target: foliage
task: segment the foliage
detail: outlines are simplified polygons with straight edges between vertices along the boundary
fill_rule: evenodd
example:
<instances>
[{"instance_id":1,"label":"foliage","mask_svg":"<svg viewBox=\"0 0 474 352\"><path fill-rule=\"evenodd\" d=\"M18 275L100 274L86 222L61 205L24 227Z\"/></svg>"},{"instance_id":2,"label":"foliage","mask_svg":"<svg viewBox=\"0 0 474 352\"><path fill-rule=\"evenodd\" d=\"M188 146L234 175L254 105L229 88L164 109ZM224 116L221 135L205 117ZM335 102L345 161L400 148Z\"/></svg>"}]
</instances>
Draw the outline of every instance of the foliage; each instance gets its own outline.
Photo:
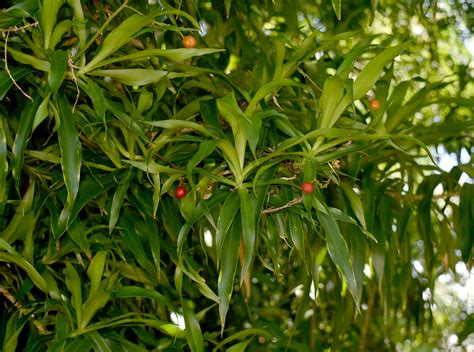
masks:
<instances>
[{"instance_id":1,"label":"foliage","mask_svg":"<svg viewBox=\"0 0 474 352\"><path fill-rule=\"evenodd\" d=\"M430 152L438 144L455 153L472 150L472 86L469 65L441 48L459 37L441 28L448 23L472 26L472 18L462 20L461 10L414 0L412 7L391 1L377 7L377 1L294 1L128 1L24 0L0 12L3 60L0 75L0 246L2 310L1 340L5 351L114 350L230 350L391 350L407 339L436 348L440 336L428 334L433 323L429 302L423 300L422 292L433 292L436 278L462 260L470 266L473 258L474 187L459 180L463 172L474 178L473 161L442 172ZM197 37L197 48L183 48L181 41L186 34ZM426 39L413 36L410 20L425 28ZM316 185L314 193L301 193L303 181ZM186 196L178 200L174 190L180 185L186 188ZM398 29L398 34L377 32L378 28ZM375 97L381 103L378 111L368 102ZM413 271L414 260L422 264L423 272ZM182 315L186 329L175 322Z\"/></svg>"}]
</instances>

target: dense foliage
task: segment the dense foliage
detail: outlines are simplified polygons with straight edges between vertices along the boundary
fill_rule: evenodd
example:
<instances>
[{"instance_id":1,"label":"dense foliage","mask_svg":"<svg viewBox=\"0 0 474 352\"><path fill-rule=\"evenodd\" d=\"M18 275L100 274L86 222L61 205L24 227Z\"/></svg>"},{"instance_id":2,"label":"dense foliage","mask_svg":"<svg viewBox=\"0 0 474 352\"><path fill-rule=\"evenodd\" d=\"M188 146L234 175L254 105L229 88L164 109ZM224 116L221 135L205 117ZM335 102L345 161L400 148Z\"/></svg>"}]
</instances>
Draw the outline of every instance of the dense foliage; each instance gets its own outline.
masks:
<instances>
[{"instance_id":1,"label":"dense foliage","mask_svg":"<svg viewBox=\"0 0 474 352\"><path fill-rule=\"evenodd\" d=\"M0 11L2 66L0 73L0 339L4 351L89 351L144 351L149 350L234 351L386 350L442 347L442 332L433 316L433 294L438 276L454 272L461 261L471 267L473 260L474 185L459 182L462 174L474 177L472 159L444 172L433 154L439 146L460 156L472 153L473 105L472 65L463 43L472 31L472 3L457 1L383 1L257 1L157 1L28 0L13 2ZM461 308L454 327L462 344L474 322L472 309Z\"/></svg>"}]
</instances>

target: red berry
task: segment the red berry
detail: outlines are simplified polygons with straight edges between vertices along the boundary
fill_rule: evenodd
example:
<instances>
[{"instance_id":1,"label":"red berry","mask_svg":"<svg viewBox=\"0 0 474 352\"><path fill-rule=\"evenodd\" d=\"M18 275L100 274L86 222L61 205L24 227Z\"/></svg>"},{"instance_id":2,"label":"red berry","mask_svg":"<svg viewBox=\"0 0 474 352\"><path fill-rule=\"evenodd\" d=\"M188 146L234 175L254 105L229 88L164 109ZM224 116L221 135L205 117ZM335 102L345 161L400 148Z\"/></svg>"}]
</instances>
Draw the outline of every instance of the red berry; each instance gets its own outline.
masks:
<instances>
[{"instance_id":1,"label":"red berry","mask_svg":"<svg viewBox=\"0 0 474 352\"><path fill-rule=\"evenodd\" d=\"M196 39L192 36L190 35L188 35L184 37L183 36L182 43L185 48L195 48L197 43Z\"/></svg>"},{"instance_id":2,"label":"red berry","mask_svg":"<svg viewBox=\"0 0 474 352\"><path fill-rule=\"evenodd\" d=\"M301 187L302 192L305 193L310 194L314 192L315 188L315 186L310 182L304 182Z\"/></svg>"},{"instance_id":3,"label":"red berry","mask_svg":"<svg viewBox=\"0 0 474 352\"><path fill-rule=\"evenodd\" d=\"M380 110L381 106L380 102L376 99L373 99L369 101L369 104L374 111L376 112Z\"/></svg>"},{"instance_id":4,"label":"red berry","mask_svg":"<svg viewBox=\"0 0 474 352\"><path fill-rule=\"evenodd\" d=\"M175 193L176 197L179 199L181 199L185 197L187 193L186 188L180 185L176 188Z\"/></svg>"}]
</instances>

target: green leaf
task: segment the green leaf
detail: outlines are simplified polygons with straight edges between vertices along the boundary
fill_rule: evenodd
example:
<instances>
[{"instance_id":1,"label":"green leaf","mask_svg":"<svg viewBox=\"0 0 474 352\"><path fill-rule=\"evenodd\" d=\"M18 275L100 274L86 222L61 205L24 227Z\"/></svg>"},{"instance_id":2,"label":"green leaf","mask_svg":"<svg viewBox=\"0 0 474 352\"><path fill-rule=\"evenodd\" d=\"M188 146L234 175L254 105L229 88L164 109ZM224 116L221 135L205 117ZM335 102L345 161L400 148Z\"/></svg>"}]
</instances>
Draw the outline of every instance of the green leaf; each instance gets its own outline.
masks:
<instances>
[{"instance_id":1,"label":"green leaf","mask_svg":"<svg viewBox=\"0 0 474 352\"><path fill-rule=\"evenodd\" d=\"M35 114L41 102L41 99L39 95L36 95L33 101L28 101L25 106L21 114L20 120L20 124L16 135L12 149L12 158L11 162L12 174L15 180L15 184L17 189L18 189L20 181L21 168L23 167L24 151L29 140L32 130Z\"/></svg>"},{"instance_id":2,"label":"green leaf","mask_svg":"<svg viewBox=\"0 0 474 352\"><path fill-rule=\"evenodd\" d=\"M226 352L245 352L247 347L252 340L253 339L249 339L246 341L244 341L236 344L226 349Z\"/></svg>"},{"instance_id":3,"label":"green leaf","mask_svg":"<svg viewBox=\"0 0 474 352\"><path fill-rule=\"evenodd\" d=\"M221 131L221 127L218 116L217 106L216 99L210 100L199 100L200 111L203 121L207 128L212 127L216 131Z\"/></svg>"},{"instance_id":4,"label":"green leaf","mask_svg":"<svg viewBox=\"0 0 474 352\"><path fill-rule=\"evenodd\" d=\"M16 61L23 64L30 65L36 69L37 70L47 72L50 70L50 63L47 61L39 59L31 55L27 54L21 52L11 48L12 47L8 47L8 52L12 57L12 58Z\"/></svg>"},{"instance_id":5,"label":"green leaf","mask_svg":"<svg viewBox=\"0 0 474 352\"><path fill-rule=\"evenodd\" d=\"M67 204L71 206L75 199L79 189L80 177L80 171L82 163L82 150L75 124L75 116L72 111L68 101L64 94L59 94L58 96L60 125L58 131L59 144L61 152L61 165L63 172L64 180L68 193Z\"/></svg>"},{"instance_id":6,"label":"green leaf","mask_svg":"<svg viewBox=\"0 0 474 352\"><path fill-rule=\"evenodd\" d=\"M109 233L112 233L113 229L114 229L117 222L120 214L120 210L122 206L127 193L128 187L129 189L130 182L133 176L133 172L130 170L124 174L120 180L119 186L117 188L114 194L111 205L109 219Z\"/></svg>"},{"instance_id":7,"label":"green leaf","mask_svg":"<svg viewBox=\"0 0 474 352\"><path fill-rule=\"evenodd\" d=\"M78 82L79 86L90 98L95 111L97 115L100 120L105 121L106 106L104 94L104 90L100 88L98 84L91 79L85 76L83 76Z\"/></svg>"},{"instance_id":8,"label":"green leaf","mask_svg":"<svg viewBox=\"0 0 474 352\"><path fill-rule=\"evenodd\" d=\"M15 209L15 212L8 225L0 234L0 235L6 242L12 243L25 233L32 226L34 226L35 219L33 213L31 209L33 204L35 193L36 186L34 182L32 182L22 199L18 205Z\"/></svg>"},{"instance_id":9,"label":"green leaf","mask_svg":"<svg viewBox=\"0 0 474 352\"><path fill-rule=\"evenodd\" d=\"M268 341L272 340L272 334L271 334L267 331L263 329L254 328L252 329L247 329L241 330L224 339L217 344L213 351L213 352L218 351L226 344L235 340L239 340L245 338L249 336L257 335L262 336Z\"/></svg>"},{"instance_id":10,"label":"green leaf","mask_svg":"<svg viewBox=\"0 0 474 352\"><path fill-rule=\"evenodd\" d=\"M99 51L89 63L78 72L81 75L99 66L104 65L103 61L113 53L128 42L139 33L141 29L151 24L157 16L172 15L177 15L187 19L197 28L199 28L199 24L191 16L184 12L179 10L169 10L165 11L158 11L145 15L134 14L127 18L118 26L110 32L104 40Z\"/></svg>"},{"instance_id":11,"label":"green leaf","mask_svg":"<svg viewBox=\"0 0 474 352\"><path fill-rule=\"evenodd\" d=\"M364 44L360 43L362 44L356 45L346 56L345 54L344 60L339 66L336 72L336 76L342 77L340 78L342 79L346 79L348 78L350 73L353 68L356 61L363 51L370 47L371 46L364 43Z\"/></svg>"},{"instance_id":12,"label":"green leaf","mask_svg":"<svg viewBox=\"0 0 474 352\"><path fill-rule=\"evenodd\" d=\"M162 57L166 58L170 60L179 62L187 60L193 57L202 56L225 51L225 49L219 49L205 48L201 49L197 48L181 48L175 49L171 48L169 49L149 49L141 50L137 52L130 54L112 58L105 60L101 63L101 66L123 61L128 60L140 60L147 59L154 56Z\"/></svg>"},{"instance_id":13,"label":"green leaf","mask_svg":"<svg viewBox=\"0 0 474 352\"><path fill-rule=\"evenodd\" d=\"M48 83L53 93L57 91L61 85L63 81L67 68L68 64L68 53L65 51L54 51L50 53L51 66L48 75Z\"/></svg>"},{"instance_id":14,"label":"green leaf","mask_svg":"<svg viewBox=\"0 0 474 352\"><path fill-rule=\"evenodd\" d=\"M87 274L89 278L91 283L89 291L89 299L99 288L100 282L101 282L104 271L106 257L107 255L107 251L103 250L97 253L93 258L92 261L87 270Z\"/></svg>"},{"instance_id":15,"label":"green leaf","mask_svg":"<svg viewBox=\"0 0 474 352\"><path fill-rule=\"evenodd\" d=\"M231 127L234 138L234 143L232 147L228 146L225 147L226 149L234 149L236 156L231 157L234 168L238 169L242 168L244 163L247 138L243 123L247 118L240 109L238 105L233 92L218 100L217 101L219 111ZM230 157L230 150L228 151L228 157ZM226 144L227 140L223 143Z\"/></svg>"},{"instance_id":16,"label":"green leaf","mask_svg":"<svg viewBox=\"0 0 474 352\"><path fill-rule=\"evenodd\" d=\"M0 71L0 100L3 100L5 96L8 92L13 84L11 79L5 70ZM10 67L9 69L11 75L17 83L21 82L23 78L27 76L35 70L23 66L21 67Z\"/></svg>"},{"instance_id":17,"label":"green leaf","mask_svg":"<svg viewBox=\"0 0 474 352\"><path fill-rule=\"evenodd\" d=\"M61 166L63 173L63 177L67 192L67 198L66 203L59 217L57 225L53 232L56 239L64 233L71 220L72 209L75 200L78 193L80 181L80 172L82 164L82 148L75 125L75 116L72 111L68 101L63 93L59 92L58 96L59 112L59 116L60 124L58 130L58 136L61 155Z\"/></svg>"},{"instance_id":18,"label":"green leaf","mask_svg":"<svg viewBox=\"0 0 474 352\"><path fill-rule=\"evenodd\" d=\"M67 340L63 350L61 351L76 352L89 352L92 348L92 347L89 341L82 336L73 339L69 339Z\"/></svg>"},{"instance_id":19,"label":"green leaf","mask_svg":"<svg viewBox=\"0 0 474 352\"><path fill-rule=\"evenodd\" d=\"M342 0L331 0L334 11L338 20L341 20L341 4Z\"/></svg>"},{"instance_id":20,"label":"green leaf","mask_svg":"<svg viewBox=\"0 0 474 352\"><path fill-rule=\"evenodd\" d=\"M137 230L134 223L133 219L129 217L121 217L119 224L121 230L123 242L127 249L127 250L131 252L138 263L147 273L147 275L151 281L156 281L156 276L155 268L149 259L141 240L137 235Z\"/></svg>"},{"instance_id":21,"label":"green leaf","mask_svg":"<svg viewBox=\"0 0 474 352\"><path fill-rule=\"evenodd\" d=\"M357 100L361 98L373 87L375 83L378 79L385 65L399 55L401 51L405 49L410 43L406 42L397 46L391 47L386 49L375 57L364 67L355 80L353 89L354 95L354 99Z\"/></svg>"},{"instance_id":22,"label":"green leaf","mask_svg":"<svg viewBox=\"0 0 474 352\"><path fill-rule=\"evenodd\" d=\"M463 261L467 263L472 260L473 252L474 240L472 234L472 230L474 226L474 185L465 183L462 188L460 197L459 214L460 231L459 236L459 248L461 249L462 257Z\"/></svg>"},{"instance_id":23,"label":"green leaf","mask_svg":"<svg viewBox=\"0 0 474 352\"><path fill-rule=\"evenodd\" d=\"M202 125L198 123L190 121L175 120L171 120L150 121L152 122L142 121L146 124L156 127L167 129L193 129L199 132L208 137L213 135Z\"/></svg>"},{"instance_id":24,"label":"green leaf","mask_svg":"<svg viewBox=\"0 0 474 352\"><path fill-rule=\"evenodd\" d=\"M13 352L17 351L18 342L18 338L24 327L27 321L25 319L21 322L20 318L19 311L15 311L8 320L3 338L3 347L2 351L7 352Z\"/></svg>"},{"instance_id":25,"label":"green leaf","mask_svg":"<svg viewBox=\"0 0 474 352\"><path fill-rule=\"evenodd\" d=\"M4 127L4 122L3 117L4 116L0 115L0 217L3 213L3 210L1 208L3 205L7 198L7 185L6 181L9 168L7 152L7 142Z\"/></svg>"},{"instance_id":26,"label":"green leaf","mask_svg":"<svg viewBox=\"0 0 474 352\"><path fill-rule=\"evenodd\" d=\"M198 149L196 153L190 158L187 164L187 178L191 184L192 182L192 172L196 166L215 150L218 141L212 140L203 140L200 144Z\"/></svg>"},{"instance_id":27,"label":"green leaf","mask_svg":"<svg viewBox=\"0 0 474 352\"><path fill-rule=\"evenodd\" d=\"M83 10L81 0L67 0L68 4L72 8L74 13L73 22L73 28L79 39L80 48L83 49L86 44L86 40L87 32L85 24L85 19ZM56 30L56 28L60 25L58 24L53 33L53 37Z\"/></svg>"},{"instance_id":28,"label":"green leaf","mask_svg":"<svg viewBox=\"0 0 474 352\"><path fill-rule=\"evenodd\" d=\"M183 303L183 313L185 321L185 327L186 339L192 352L204 352L204 341L200 326L198 321L192 309L192 305L191 305L190 301L185 300Z\"/></svg>"},{"instance_id":29,"label":"green leaf","mask_svg":"<svg viewBox=\"0 0 474 352\"><path fill-rule=\"evenodd\" d=\"M228 20L230 13L230 11L232 0L225 0L225 7L226 17Z\"/></svg>"},{"instance_id":30,"label":"green leaf","mask_svg":"<svg viewBox=\"0 0 474 352\"><path fill-rule=\"evenodd\" d=\"M41 8L41 12L40 23L43 31L44 37L44 48L50 48L50 41L53 29L55 27L57 19L57 15L60 8L64 2L63 0L44 0Z\"/></svg>"},{"instance_id":31,"label":"green leaf","mask_svg":"<svg viewBox=\"0 0 474 352\"><path fill-rule=\"evenodd\" d=\"M155 290L148 289L137 286L125 286L118 289L112 293L112 297L117 298L136 298L141 297L150 299L155 301L160 304L172 309L173 307L169 300L164 296Z\"/></svg>"},{"instance_id":32,"label":"green leaf","mask_svg":"<svg viewBox=\"0 0 474 352\"><path fill-rule=\"evenodd\" d=\"M255 158L256 158L256 151L260 136L261 129L262 125L262 117L269 116L265 112L255 113L251 120L245 119L241 120L244 127L247 140L248 140L249 146Z\"/></svg>"},{"instance_id":33,"label":"green leaf","mask_svg":"<svg viewBox=\"0 0 474 352\"><path fill-rule=\"evenodd\" d=\"M363 284L361 282L357 282L351 258L347 244L335 220L329 212L325 213L319 212L317 214L320 222L326 233L326 242L329 254L334 263L343 276L349 290L350 291L357 306L359 306L360 301L359 288L357 288Z\"/></svg>"},{"instance_id":34,"label":"green leaf","mask_svg":"<svg viewBox=\"0 0 474 352\"><path fill-rule=\"evenodd\" d=\"M0 262L12 263L18 266L24 270L27 274L34 284L38 288L45 293L48 293L48 289L47 284L45 280L38 272L33 265L24 258L16 253L8 253L0 252Z\"/></svg>"},{"instance_id":35,"label":"green leaf","mask_svg":"<svg viewBox=\"0 0 474 352\"><path fill-rule=\"evenodd\" d=\"M233 290L240 249L240 237L241 227L239 221L234 221L232 226L224 241L222 251L221 262L218 280L219 311L221 323L221 336L225 328L225 322Z\"/></svg>"},{"instance_id":36,"label":"green leaf","mask_svg":"<svg viewBox=\"0 0 474 352\"><path fill-rule=\"evenodd\" d=\"M91 70L100 65L101 62L121 47L130 41L142 28L151 24L156 16L156 13L145 15L134 14L127 18L118 26L108 34L106 38L105 38L99 51L88 64L79 71L81 75Z\"/></svg>"},{"instance_id":37,"label":"green leaf","mask_svg":"<svg viewBox=\"0 0 474 352\"><path fill-rule=\"evenodd\" d=\"M256 236L256 226L255 222L256 218L255 213L257 201L253 193L249 193L245 188L239 188L238 194L239 193L241 204L241 208L240 212L242 224L242 236L245 249L245 253L240 276L240 284L242 285L251 263L255 256Z\"/></svg>"},{"instance_id":38,"label":"green leaf","mask_svg":"<svg viewBox=\"0 0 474 352\"><path fill-rule=\"evenodd\" d=\"M321 119L319 125L320 128L329 128L333 126L337 120L339 116L337 108L342 102L344 95L344 85L343 81L340 77L336 76L332 76L327 78L324 84L323 91L320 101L320 106L322 113Z\"/></svg>"},{"instance_id":39,"label":"green leaf","mask_svg":"<svg viewBox=\"0 0 474 352\"><path fill-rule=\"evenodd\" d=\"M155 174L165 173L176 174L184 174L184 172L183 171L159 164L152 161L146 162L125 160L123 161L135 167L148 173Z\"/></svg>"},{"instance_id":40,"label":"green leaf","mask_svg":"<svg viewBox=\"0 0 474 352\"><path fill-rule=\"evenodd\" d=\"M96 70L89 72L90 75L97 76L110 77L124 84L135 86L141 86L153 83L157 83L167 75L168 71L157 70L147 69L109 69L107 70Z\"/></svg>"},{"instance_id":41,"label":"green leaf","mask_svg":"<svg viewBox=\"0 0 474 352\"><path fill-rule=\"evenodd\" d=\"M255 112L257 108L259 101L266 97L268 98L269 95L274 95L281 88L286 86L289 87L298 87L305 88L307 87L291 79L287 78L282 78L284 79L279 79L266 84L261 86L252 98L245 112L246 117L252 117Z\"/></svg>"},{"instance_id":42,"label":"green leaf","mask_svg":"<svg viewBox=\"0 0 474 352\"><path fill-rule=\"evenodd\" d=\"M240 200L238 192L233 192L228 195L221 208L218 219L216 233L216 246L217 258L221 258L225 241L235 217L236 217L238 211L240 206Z\"/></svg>"},{"instance_id":43,"label":"green leaf","mask_svg":"<svg viewBox=\"0 0 474 352\"><path fill-rule=\"evenodd\" d=\"M79 276L77 272L70 262L66 262L66 267L64 271L65 277L66 286L68 290L71 294L71 306L75 309L77 322L77 326L79 329L82 325L82 288L81 290L82 281Z\"/></svg>"},{"instance_id":44,"label":"green leaf","mask_svg":"<svg viewBox=\"0 0 474 352\"><path fill-rule=\"evenodd\" d=\"M60 22L55 26L50 39L49 48L54 49L57 45L62 39L65 34L69 31L73 23L71 20L67 19Z\"/></svg>"},{"instance_id":45,"label":"green leaf","mask_svg":"<svg viewBox=\"0 0 474 352\"><path fill-rule=\"evenodd\" d=\"M222 152L224 158L228 164L231 171L234 176L237 183L241 183L243 180L243 172L242 167L244 159L240 157L236 149L233 144L232 144L226 139L222 139L218 142L217 146ZM245 151L245 148L241 149ZM239 154L242 156L245 154ZM242 160L242 163L239 161Z\"/></svg>"},{"instance_id":46,"label":"green leaf","mask_svg":"<svg viewBox=\"0 0 474 352\"><path fill-rule=\"evenodd\" d=\"M365 219L364 212L361 200L349 184L342 182L341 181L340 185L345 194L348 199L352 209L355 215L364 229L367 229L367 227Z\"/></svg>"},{"instance_id":47,"label":"green leaf","mask_svg":"<svg viewBox=\"0 0 474 352\"><path fill-rule=\"evenodd\" d=\"M123 107L120 104L116 103L109 99L105 99L105 108L108 110L128 128L136 134L141 137L146 138L145 134L141 128L133 118L123 111Z\"/></svg>"},{"instance_id":48,"label":"green leaf","mask_svg":"<svg viewBox=\"0 0 474 352\"><path fill-rule=\"evenodd\" d=\"M298 251L306 263L306 242L307 242L306 238L306 234L303 228L300 215L293 213L288 213L290 236L291 240Z\"/></svg>"},{"instance_id":49,"label":"green leaf","mask_svg":"<svg viewBox=\"0 0 474 352\"><path fill-rule=\"evenodd\" d=\"M113 351L106 340L102 335L97 332L93 332L86 335L86 339L87 339L92 343L90 344L95 346L95 351L108 352L113 352Z\"/></svg>"},{"instance_id":50,"label":"green leaf","mask_svg":"<svg viewBox=\"0 0 474 352\"><path fill-rule=\"evenodd\" d=\"M34 131L38 126L40 124L49 116L49 105L50 99L52 92L49 92L39 106L34 118L32 129Z\"/></svg>"},{"instance_id":51,"label":"green leaf","mask_svg":"<svg viewBox=\"0 0 474 352\"><path fill-rule=\"evenodd\" d=\"M110 296L110 292L107 292L102 289L100 289L91 294L90 294L88 298L84 303L82 309L82 322L80 326L81 330L85 329L96 313L99 310L105 306L109 300Z\"/></svg>"}]
</instances>

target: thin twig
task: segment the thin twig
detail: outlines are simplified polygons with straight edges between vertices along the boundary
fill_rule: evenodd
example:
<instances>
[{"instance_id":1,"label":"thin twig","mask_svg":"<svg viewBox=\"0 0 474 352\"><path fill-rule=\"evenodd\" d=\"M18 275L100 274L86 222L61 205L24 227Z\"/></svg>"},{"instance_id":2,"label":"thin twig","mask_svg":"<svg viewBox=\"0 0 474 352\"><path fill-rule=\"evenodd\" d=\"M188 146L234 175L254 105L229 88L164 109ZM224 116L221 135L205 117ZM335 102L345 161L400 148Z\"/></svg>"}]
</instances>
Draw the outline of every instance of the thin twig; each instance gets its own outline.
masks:
<instances>
[{"instance_id":1,"label":"thin twig","mask_svg":"<svg viewBox=\"0 0 474 352\"><path fill-rule=\"evenodd\" d=\"M264 209L261 214L268 214L278 212L280 211L299 204L303 202L303 197L299 197L289 201L289 202L282 206ZM328 179L322 183L317 180L312 181L316 182L318 186L320 189L324 189L328 187L332 180ZM286 178L288 179L293 179L291 178Z\"/></svg>"},{"instance_id":2,"label":"thin twig","mask_svg":"<svg viewBox=\"0 0 474 352\"><path fill-rule=\"evenodd\" d=\"M303 202L303 197L299 197L289 201L289 202L282 206L278 207L268 208L263 210L262 213L263 214L268 214L278 212L285 209L301 203Z\"/></svg>"},{"instance_id":3,"label":"thin twig","mask_svg":"<svg viewBox=\"0 0 474 352\"><path fill-rule=\"evenodd\" d=\"M19 89L22 94L30 100L32 101L33 100L31 96L26 93L17 83L13 77L8 67L8 58L7 51L8 41L10 30L9 28L6 32L5 42L4 47L4 57L5 65L4 67L5 71L11 80L14 85Z\"/></svg>"},{"instance_id":4,"label":"thin twig","mask_svg":"<svg viewBox=\"0 0 474 352\"><path fill-rule=\"evenodd\" d=\"M33 22L35 23L28 24L21 27L11 27L7 29L0 29L0 33L18 32L28 28L33 27L39 24L37 23L39 22Z\"/></svg>"}]
</instances>

